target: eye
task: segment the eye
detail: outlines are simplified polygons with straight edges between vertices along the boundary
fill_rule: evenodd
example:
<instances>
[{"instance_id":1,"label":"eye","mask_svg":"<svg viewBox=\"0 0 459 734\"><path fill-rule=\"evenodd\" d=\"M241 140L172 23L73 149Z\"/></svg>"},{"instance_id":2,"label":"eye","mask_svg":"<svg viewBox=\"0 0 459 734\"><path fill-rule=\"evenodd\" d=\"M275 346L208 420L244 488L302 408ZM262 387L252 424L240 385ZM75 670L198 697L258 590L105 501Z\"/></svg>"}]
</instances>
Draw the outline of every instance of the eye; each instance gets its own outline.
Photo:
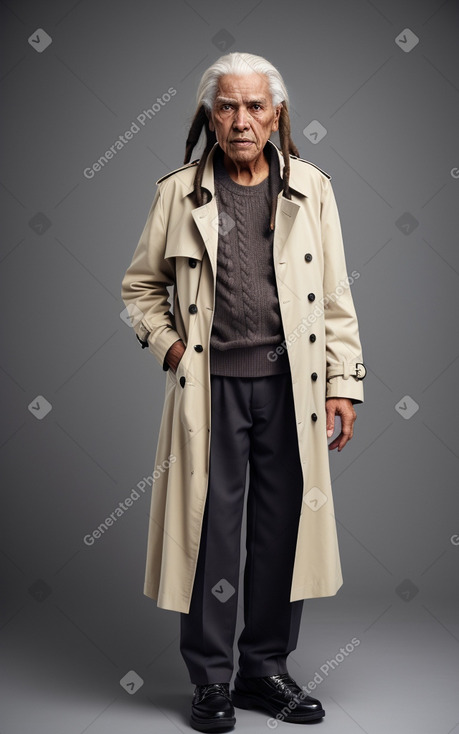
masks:
<instances>
[{"instance_id":1,"label":"eye","mask_svg":"<svg viewBox=\"0 0 459 734\"><path fill-rule=\"evenodd\" d=\"M260 104L256 103L255 102L252 106L253 109L255 109L255 111L260 111L262 108Z\"/></svg>"}]
</instances>

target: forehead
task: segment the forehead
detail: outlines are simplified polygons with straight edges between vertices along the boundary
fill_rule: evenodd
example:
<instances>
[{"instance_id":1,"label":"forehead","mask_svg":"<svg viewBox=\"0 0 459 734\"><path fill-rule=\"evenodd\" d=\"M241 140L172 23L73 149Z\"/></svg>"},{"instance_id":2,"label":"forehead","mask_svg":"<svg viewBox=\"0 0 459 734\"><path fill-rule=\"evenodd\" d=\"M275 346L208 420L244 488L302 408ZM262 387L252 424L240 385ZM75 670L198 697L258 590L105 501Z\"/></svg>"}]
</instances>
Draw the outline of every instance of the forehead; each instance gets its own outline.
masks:
<instances>
[{"instance_id":1,"label":"forehead","mask_svg":"<svg viewBox=\"0 0 459 734\"><path fill-rule=\"evenodd\" d=\"M261 74L254 73L249 75L224 75L219 78L218 83L217 96L230 97L244 101L251 99L263 97L269 102L271 102L271 96L267 77Z\"/></svg>"}]
</instances>

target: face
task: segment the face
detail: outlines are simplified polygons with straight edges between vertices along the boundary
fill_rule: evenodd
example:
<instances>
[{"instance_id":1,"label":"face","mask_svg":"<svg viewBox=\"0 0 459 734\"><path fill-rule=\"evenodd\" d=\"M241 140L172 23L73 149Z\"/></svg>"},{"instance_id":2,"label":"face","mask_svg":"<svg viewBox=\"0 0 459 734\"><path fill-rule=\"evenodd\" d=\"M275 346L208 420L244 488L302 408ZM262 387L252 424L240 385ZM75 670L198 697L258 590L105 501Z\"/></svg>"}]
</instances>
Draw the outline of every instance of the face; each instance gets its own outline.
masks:
<instances>
[{"instance_id":1,"label":"face","mask_svg":"<svg viewBox=\"0 0 459 734\"><path fill-rule=\"evenodd\" d=\"M232 160L240 165L249 164L257 160L262 153L263 149L271 134L278 129L281 106L273 107L268 80L266 76L255 73L246 76L226 75L220 77L217 92L209 122L210 129L215 131L217 140L226 155Z\"/></svg>"}]
</instances>

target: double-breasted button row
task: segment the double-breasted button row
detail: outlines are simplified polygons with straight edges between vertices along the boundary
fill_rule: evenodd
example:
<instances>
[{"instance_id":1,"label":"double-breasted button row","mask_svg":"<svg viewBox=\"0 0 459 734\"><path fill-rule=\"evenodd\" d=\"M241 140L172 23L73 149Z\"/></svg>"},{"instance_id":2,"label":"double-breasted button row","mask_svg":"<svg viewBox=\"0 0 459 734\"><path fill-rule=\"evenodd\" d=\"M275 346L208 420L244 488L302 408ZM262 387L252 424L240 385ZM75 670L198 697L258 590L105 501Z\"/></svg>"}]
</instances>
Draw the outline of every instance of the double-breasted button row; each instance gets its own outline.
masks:
<instances>
[{"instance_id":1,"label":"double-breasted button row","mask_svg":"<svg viewBox=\"0 0 459 734\"><path fill-rule=\"evenodd\" d=\"M318 376L316 372L313 372L311 375L311 379L315 382L318 378ZM315 422L316 422L318 418L316 413L312 413L311 416L312 421Z\"/></svg>"},{"instance_id":2,"label":"double-breasted button row","mask_svg":"<svg viewBox=\"0 0 459 734\"><path fill-rule=\"evenodd\" d=\"M305 261L308 263L310 263L312 261L313 257L311 253L306 253L304 257ZM308 299L311 303L312 302L315 300L315 294L313 293L309 293L308 295Z\"/></svg>"},{"instance_id":3,"label":"double-breasted button row","mask_svg":"<svg viewBox=\"0 0 459 734\"><path fill-rule=\"evenodd\" d=\"M306 253L304 257L305 261L308 263L312 262L313 257L311 253ZM315 299L315 293L308 293L308 300L312 303ZM315 422L319 419L315 412L311 414L311 421ZM313 343L316 341L316 336L313 332L309 337L310 342ZM314 382L319 378L316 372L311 373L311 378Z\"/></svg>"},{"instance_id":4,"label":"double-breasted button row","mask_svg":"<svg viewBox=\"0 0 459 734\"><path fill-rule=\"evenodd\" d=\"M197 264L197 260L194 258L189 258L188 262L190 267L193 268L195 268Z\"/></svg>"},{"instance_id":5,"label":"double-breasted button row","mask_svg":"<svg viewBox=\"0 0 459 734\"><path fill-rule=\"evenodd\" d=\"M191 304L188 308L189 313L192 314L196 314L198 310L197 305L195 304Z\"/></svg>"}]
</instances>

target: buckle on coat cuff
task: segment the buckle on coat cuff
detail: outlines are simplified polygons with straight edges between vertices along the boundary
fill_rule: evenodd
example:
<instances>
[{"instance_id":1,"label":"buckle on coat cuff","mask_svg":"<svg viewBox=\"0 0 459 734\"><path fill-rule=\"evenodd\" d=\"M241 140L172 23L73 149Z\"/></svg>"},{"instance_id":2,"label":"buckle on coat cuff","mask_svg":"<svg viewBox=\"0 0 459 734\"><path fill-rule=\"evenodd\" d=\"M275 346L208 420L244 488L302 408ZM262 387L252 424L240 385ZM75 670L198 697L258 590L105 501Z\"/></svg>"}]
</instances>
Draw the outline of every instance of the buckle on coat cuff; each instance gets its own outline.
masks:
<instances>
[{"instance_id":1,"label":"buckle on coat cuff","mask_svg":"<svg viewBox=\"0 0 459 734\"><path fill-rule=\"evenodd\" d=\"M364 364L365 363L356 363L356 370L355 377L359 380L363 380L367 374L367 370Z\"/></svg>"},{"instance_id":2,"label":"buckle on coat cuff","mask_svg":"<svg viewBox=\"0 0 459 734\"><path fill-rule=\"evenodd\" d=\"M363 380L367 373L366 366L362 363L351 363L343 362L328 369L327 382L331 378L339 376L346 380L351 376L358 380Z\"/></svg>"},{"instance_id":3,"label":"buckle on coat cuff","mask_svg":"<svg viewBox=\"0 0 459 734\"><path fill-rule=\"evenodd\" d=\"M136 337L140 343L142 347L142 349L147 348L149 345L148 341L146 341L142 340L136 333Z\"/></svg>"}]
</instances>

